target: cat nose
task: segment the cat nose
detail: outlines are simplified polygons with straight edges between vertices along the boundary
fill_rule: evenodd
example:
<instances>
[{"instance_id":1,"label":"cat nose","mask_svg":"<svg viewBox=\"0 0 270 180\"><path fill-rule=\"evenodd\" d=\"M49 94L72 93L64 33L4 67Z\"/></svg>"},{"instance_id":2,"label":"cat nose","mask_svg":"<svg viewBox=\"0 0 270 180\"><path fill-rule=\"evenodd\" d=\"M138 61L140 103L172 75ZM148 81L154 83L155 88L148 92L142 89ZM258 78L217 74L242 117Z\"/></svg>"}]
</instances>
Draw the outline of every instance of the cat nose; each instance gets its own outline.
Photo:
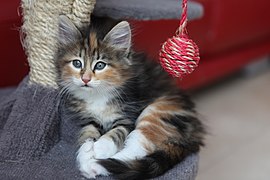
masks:
<instances>
[{"instance_id":1,"label":"cat nose","mask_svg":"<svg viewBox=\"0 0 270 180\"><path fill-rule=\"evenodd\" d=\"M90 82L91 79L89 78L83 78L82 76L82 80L86 85L89 81Z\"/></svg>"}]
</instances>

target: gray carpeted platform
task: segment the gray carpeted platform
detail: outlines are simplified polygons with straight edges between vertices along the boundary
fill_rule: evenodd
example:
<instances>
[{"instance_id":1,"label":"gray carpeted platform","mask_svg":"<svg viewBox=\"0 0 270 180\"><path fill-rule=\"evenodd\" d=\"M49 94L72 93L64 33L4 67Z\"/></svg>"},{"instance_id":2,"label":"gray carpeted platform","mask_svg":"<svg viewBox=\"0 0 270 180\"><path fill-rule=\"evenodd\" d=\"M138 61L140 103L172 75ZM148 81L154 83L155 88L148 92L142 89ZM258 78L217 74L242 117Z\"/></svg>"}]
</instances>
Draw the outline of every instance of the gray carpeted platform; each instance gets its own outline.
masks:
<instances>
[{"instance_id":1,"label":"gray carpeted platform","mask_svg":"<svg viewBox=\"0 0 270 180\"><path fill-rule=\"evenodd\" d=\"M99 16L106 16L111 17L115 19L126 19L149 20L172 19L180 19L182 11L182 1L178 0L98 0L95 7L94 11L94 15ZM188 18L189 20L201 18L203 15L203 9L202 5L196 2L188 1Z\"/></svg>"}]
</instances>

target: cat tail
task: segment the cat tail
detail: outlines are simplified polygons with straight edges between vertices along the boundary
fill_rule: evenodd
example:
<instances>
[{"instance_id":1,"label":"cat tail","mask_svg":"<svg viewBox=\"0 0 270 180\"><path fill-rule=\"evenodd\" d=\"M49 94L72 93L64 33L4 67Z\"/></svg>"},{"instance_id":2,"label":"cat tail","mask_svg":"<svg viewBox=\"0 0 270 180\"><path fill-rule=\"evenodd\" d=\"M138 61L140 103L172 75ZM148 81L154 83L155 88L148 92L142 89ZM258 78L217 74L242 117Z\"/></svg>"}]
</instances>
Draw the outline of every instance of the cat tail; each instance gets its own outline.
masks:
<instances>
[{"instance_id":1,"label":"cat tail","mask_svg":"<svg viewBox=\"0 0 270 180\"><path fill-rule=\"evenodd\" d=\"M128 161L123 161L115 159L110 158L110 159L99 160L98 163L104 167L107 171L114 175L117 179L124 180L128 180L147 179L156 177L163 174L166 171L172 168L179 160L174 159L174 160L168 156L169 155L164 152L161 151L148 155L141 159L134 160Z\"/></svg>"}]
</instances>

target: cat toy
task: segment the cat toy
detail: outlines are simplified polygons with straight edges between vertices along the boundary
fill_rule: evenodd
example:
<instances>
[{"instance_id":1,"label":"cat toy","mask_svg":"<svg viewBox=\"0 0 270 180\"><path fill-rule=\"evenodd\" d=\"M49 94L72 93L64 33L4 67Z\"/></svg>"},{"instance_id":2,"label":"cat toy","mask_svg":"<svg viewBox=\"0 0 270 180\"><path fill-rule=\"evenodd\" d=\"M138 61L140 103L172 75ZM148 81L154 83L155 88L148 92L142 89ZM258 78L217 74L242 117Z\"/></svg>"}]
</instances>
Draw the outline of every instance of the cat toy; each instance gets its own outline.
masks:
<instances>
[{"instance_id":1,"label":"cat toy","mask_svg":"<svg viewBox=\"0 0 270 180\"><path fill-rule=\"evenodd\" d=\"M192 73L194 70L198 65L200 59L198 46L188 37L187 32L186 25L187 27L187 0L183 0L182 3L182 7L183 11L180 22L179 27L176 32L176 35L171 38L170 38L163 44L159 54L161 66L172 76L174 77L181 78L186 75Z\"/></svg>"}]
</instances>

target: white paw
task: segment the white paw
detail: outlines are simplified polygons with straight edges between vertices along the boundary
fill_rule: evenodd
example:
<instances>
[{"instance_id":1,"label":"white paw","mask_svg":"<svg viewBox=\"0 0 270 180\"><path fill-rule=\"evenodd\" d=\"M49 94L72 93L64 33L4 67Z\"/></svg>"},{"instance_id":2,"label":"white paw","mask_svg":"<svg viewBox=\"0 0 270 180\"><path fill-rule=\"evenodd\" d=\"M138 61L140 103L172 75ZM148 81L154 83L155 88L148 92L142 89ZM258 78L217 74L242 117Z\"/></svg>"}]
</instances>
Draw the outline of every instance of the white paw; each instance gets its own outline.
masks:
<instances>
[{"instance_id":1,"label":"white paw","mask_svg":"<svg viewBox=\"0 0 270 180\"><path fill-rule=\"evenodd\" d=\"M117 151L117 147L113 141L109 139L105 138L100 138L99 140L94 143L94 157L97 159L106 159L112 157Z\"/></svg>"},{"instance_id":2,"label":"white paw","mask_svg":"<svg viewBox=\"0 0 270 180\"><path fill-rule=\"evenodd\" d=\"M77 153L77 161L79 170L83 173L85 171L87 171L89 162L93 160L94 156L93 145L94 145L94 141L90 139L87 139L83 145L82 143L82 145L79 149Z\"/></svg>"},{"instance_id":3,"label":"white paw","mask_svg":"<svg viewBox=\"0 0 270 180\"><path fill-rule=\"evenodd\" d=\"M108 176L109 174L109 172L103 167L97 163L95 159L90 159L92 160L87 161L80 169L82 175L87 178L89 179L93 178L94 179L98 176Z\"/></svg>"}]
</instances>

